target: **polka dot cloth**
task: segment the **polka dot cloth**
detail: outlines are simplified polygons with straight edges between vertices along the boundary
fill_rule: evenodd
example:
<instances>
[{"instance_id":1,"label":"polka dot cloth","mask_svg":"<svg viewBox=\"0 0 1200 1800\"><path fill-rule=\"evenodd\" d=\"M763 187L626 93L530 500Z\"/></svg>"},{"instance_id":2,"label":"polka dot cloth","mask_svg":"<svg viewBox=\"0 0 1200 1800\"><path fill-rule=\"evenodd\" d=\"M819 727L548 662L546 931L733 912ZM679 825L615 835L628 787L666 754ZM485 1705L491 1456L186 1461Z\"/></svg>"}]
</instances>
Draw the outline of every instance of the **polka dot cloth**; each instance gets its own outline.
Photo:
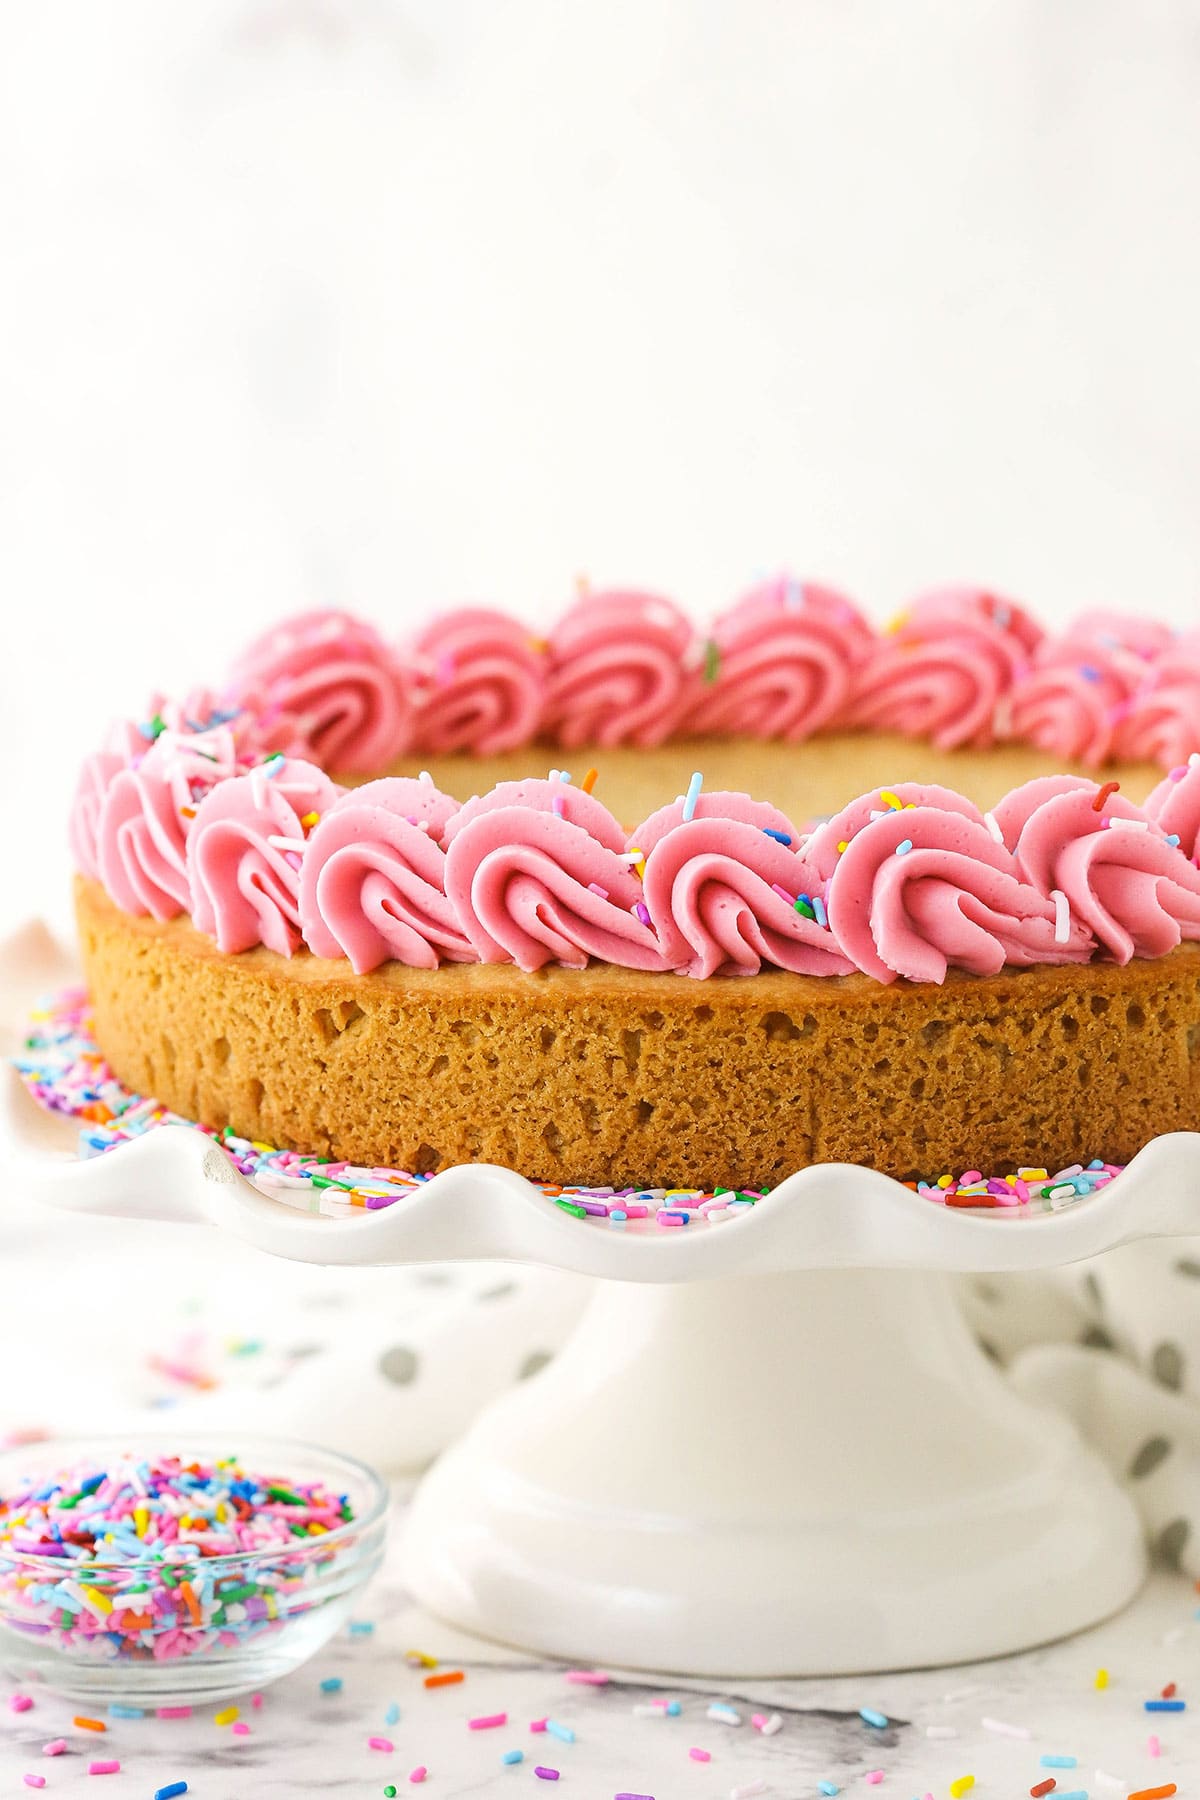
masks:
<instances>
[{"instance_id":1,"label":"polka dot cloth","mask_svg":"<svg viewBox=\"0 0 1200 1800\"><path fill-rule=\"evenodd\" d=\"M1160 1559L1200 1578L1200 1239L1139 1242L1052 1275L964 1277L961 1290L968 1317L986 1348L1008 1369L1015 1386L1027 1397L1065 1414L1104 1460L1136 1504L1152 1549Z\"/></svg>"}]
</instances>

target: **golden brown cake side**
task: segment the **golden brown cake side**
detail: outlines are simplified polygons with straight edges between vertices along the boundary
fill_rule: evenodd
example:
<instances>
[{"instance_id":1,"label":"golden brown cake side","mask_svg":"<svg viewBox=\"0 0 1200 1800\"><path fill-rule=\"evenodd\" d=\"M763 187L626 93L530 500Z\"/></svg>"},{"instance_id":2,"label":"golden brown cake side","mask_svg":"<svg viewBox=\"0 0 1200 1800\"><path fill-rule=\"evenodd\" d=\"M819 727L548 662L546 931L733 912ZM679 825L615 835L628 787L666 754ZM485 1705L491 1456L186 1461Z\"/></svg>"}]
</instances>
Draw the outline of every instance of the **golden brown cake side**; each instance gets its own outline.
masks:
<instances>
[{"instance_id":1,"label":"golden brown cake side","mask_svg":"<svg viewBox=\"0 0 1200 1800\"><path fill-rule=\"evenodd\" d=\"M1007 1170L1034 1161L1062 1167L1086 1152L1123 1162L1159 1133L1200 1127L1200 945L1185 945L1164 959L1011 970L987 979L952 974L943 987L775 974L703 982L600 965L528 975L509 965L462 965L425 971L389 964L366 977L303 952L288 960L261 949L229 957L182 918L166 925L121 913L96 882L77 880L78 925L100 1048L123 1083L187 1116L281 1148L422 1172L466 1161L495 1161L552 1183L767 1187L811 1162L850 1161L906 1178L960 1168L967 1157L984 1170Z\"/></svg>"}]
</instances>

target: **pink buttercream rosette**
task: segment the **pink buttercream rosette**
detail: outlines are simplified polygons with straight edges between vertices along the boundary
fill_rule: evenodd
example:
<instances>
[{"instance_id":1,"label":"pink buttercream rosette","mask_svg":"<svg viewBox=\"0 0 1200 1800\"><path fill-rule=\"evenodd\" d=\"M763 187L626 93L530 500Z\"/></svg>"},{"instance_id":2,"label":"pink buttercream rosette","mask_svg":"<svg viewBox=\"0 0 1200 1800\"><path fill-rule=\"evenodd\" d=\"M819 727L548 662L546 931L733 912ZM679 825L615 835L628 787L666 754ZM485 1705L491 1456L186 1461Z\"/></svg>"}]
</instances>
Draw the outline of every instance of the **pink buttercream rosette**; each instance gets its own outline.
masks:
<instances>
[{"instance_id":1,"label":"pink buttercream rosette","mask_svg":"<svg viewBox=\"0 0 1200 1800\"><path fill-rule=\"evenodd\" d=\"M591 956L630 968L657 972L667 968L652 930L637 910L642 904L641 884L631 870L621 828L599 801L562 781L503 783L487 795L469 801L447 826L446 890L463 929L483 962L514 962L529 973L552 961L569 968L584 968Z\"/></svg>"},{"instance_id":2,"label":"pink buttercream rosette","mask_svg":"<svg viewBox=\"0 0 1200 1800\"><path fill-rule=\"evenodd\" d=\"M205 731L164 729L136 763L113 773L100 801L96 826L96 868L100 880L117 905L131 914L148 914L165 922L188 909L191 891L186 864L186 843L199 801L209 790L237 773L236 745L228 725Z\"/></svg>"},{"instance_id":3,"label":"pink buttercream rosette","mask_svg":"<svg viewBox=\"0 0 1200 1800\"><path fill-rule=\"evenodd\" d=\"M878 639L871 626L849 599L832 589L782 575L755 588L715 620L710 637L709 667L714 669L687 724L699 734L742 734L798 742L837 721L850 695L855 672L865 661Z\"/></svg>"},{"instance_id":4,"label":"pink buttercream rosette","mask_svg":"<svg viewBox=\"0 0 1200 1800\"><path fill-rule=\"evenodd\" d=\"M345 956L361 975L391 959L415 967L435 968L441 963L479 960L445 892L445 854L439 839L459 805L426 779L383 778L347 793L325 812L310 835L302 859L299 892L300 923L305 941L315 954L330 958Z\"/></svg>"},{"instance_id":5,"label":"pink buttercream rosette","mask_svg":"<svg viewBox=\"0 0 1200 1800\"><path fill-rule=\"evenodd\" d=\"M1005 736L1032 744L1051 753L1097 767L1117 753L1118 736L1135 694L1145 681L1147 661L1161 649L1167 634L1155 624L1112 612L1094 611L1082 614L1058 637L1044 639L1035 653L1032 667L1013 689L1007 706Z\"/></svg>"},{"instance_id":6,"label":"pink buttercream rosette","mask_svg":"<svg viewBox=\"0 0 1200 1800\"><path fill-rule=\"evenodd\" d=\"M68 843L76 869L89 878L99 880L98 839L100 817L107 792L117 775L128 766L128 759L118 751L105 749L90 753L81 765L68 816Z\"/></svg>"},{"instance_id":7,"label":"pink buttercream rosette","mask_svg":"<svg viewBox=\"0 0 1200 1800\"><path fill-rule=\"evenodd\" d=\"M754 975L764 966L815 976L849 973L853 965L841 953L827 926L797 909L797 899L819 889L815 873L796 851L797 830L781 811L740 794L718 791L698 796L692 818L685 819L682 800L654 813L630 836L629 849L644 853L644 901L667 963L689 976Z\"/></svg>"},{"instance_id":8,"label":"pink buttercream rosette","mask_svg":"<svg viewBox=\"0 0 1200 1800\"><path fill-rule=\"evenodd\" d=\"M952 967L978 975L997 974L1003 967L1087 960L1094 945L1088 931L1066 917L1054 900L1023 877L1011 852L991 833L980 812L961 796L953 795L953 806L904 803L862 818L862 802L830 821L817 852L837 854L825 895L829 921L839 945L860 970L887 984L900 977L941 984Z\"/></svg>"},{"instance_id":9,"label":"pink buttercream rosette","mask_svg":"<svg viewBox=\"0 0 1200 1800\"><path fill-rule=\"evenodd\" d=\"M330 809L343 791L313 764L294 758L280 763L271 777L260 768L220 783L201 801L188 839L187 862L193 923L228 953L237 953L259 944L290 957L300 943L299 881L308 828L303 822Z\"/></svg>"},{"instance_id":10,"label":"pink buttercream rosette","mask_svg":"<svg viewBox=\"0 0 1200 1800\"><path fill-rule=\"evenodd\" d=\"M1162 957L1186 939L1200 938L1200 875L1181 848L1168 842L1160 824L1108 784L1103 787L1065 777L1048 777L1017 788L994 811L1023 878L1045 893L1061 893L1073 919L1083 924L1109 956L1122 965L1134 957Z\"/></svg>"},{"instance_id":11,"label":"pink buttercream rosette","mask_svg":"<svg viewBox=\"0 0 1200 1800\"><path fill-rule=\"evenodd\" d=\"M976 589L952 589L925 596L912 604L895 629L879 639L857 672L843 722L861 729L888 730L929 738L940 750L965 745L985 747L995 741L998 709L1026 668L1040 639L1040 628L1015 603Z\"/></svg>"},{"instance_id":12,"label":"pink buttercream rosette","mask_svg":"<svg viewBox=\"0 0 1200 1800\"><path fill-rule=\"evenodd\" d=\"M91 879L100 879L98 837L101 813L108 790L119 773L140 763L152 746L154 739L149 727L143 728L133 721L121 719L111 724L103 748L89 754L82 763L72 799L68 820L68 840L75 866ZM150 704L148 717L154 717L164 703L155 698ZM180 729L189 730L180 720Z\"/></svg>"},{"instance_id":13,"label":"pink buttercream rosette","mask_svg":"<svg viewBox=\"0 0 1200 1800\"><path fill-rule=\"evenodd\" d=\"M404 752L410 742L412 715L405 674L395 654L372 627L342 611L326 610L303 614L267 632L247 649L234 674L232 690L239 703L254 712L259 730L288 754L301 752L329 770L375 774Z\"/></svg>"},{"instance_id":14,"label":"pink buttercream rosette","mask_svg":"<svg viewBox=\"0 0 1200 1800\"><path fill-rule=\"evenodd\" d=\"M1165 835L1176 838L1185 855L1195 864L1200 856L1200 752L1193 752L1189 759L1171 770L1147 798L1143 809Z\"/></svg>"},{"instance_id":15,"label":"pink buttercream rosette","mask_svg":"<svg viewBox=\"0 0 1200 1800\"><path fill-rule=\"evenodd\" d=\"M148 759L137 769L123 769L114 776L102 801L97 830L97 862L99 877L109 895L123 911L133 914L148 914L164 922L185 911L191 899L186 863L186 824L168 776Z\"/></svg>"},{"instance_id":16,"label":"pink buttercream rosette","mask_svg":"<svg viewBox=\"0 0 1200 1800\"><path fill-rule=\"evenodd\" d=\"M1173 641L1156 656L1122 714L1115 733L1115 754L1131 759L1152 761L1167 769L1185 763L1190 755L1200 750L1200 632L1192 632Z\"/></svg>"},{"instance_id":17,"label":"pink buttercream rosette","mask_svg":"<svg viewBox=\"0 0 1200 1800\"><path fill-rule=\"evenodd\" d=\"M440 755L465 751L489 756L522 746L534 737L541 723L545 686L545 653L517 621L492 609L464 608L447 614L430 624L409 645L403 656L415 674L413 740L415 750Z\"/></svg>"},{"instance_id":18,"label":"pink buttercream rosette","mask_svg":"<svg viewBox=\"0 0 1200 1800\"><path fill-rule=\"evenodd\" d=\"M626 742L645 748L661 743L689 721L701 690L700 647L691 623L671 602L639 593L619 591L587 595L568 611L550 636L542 729L566 748L592 743L606 749Z\"/></svg>"}]
</instances>

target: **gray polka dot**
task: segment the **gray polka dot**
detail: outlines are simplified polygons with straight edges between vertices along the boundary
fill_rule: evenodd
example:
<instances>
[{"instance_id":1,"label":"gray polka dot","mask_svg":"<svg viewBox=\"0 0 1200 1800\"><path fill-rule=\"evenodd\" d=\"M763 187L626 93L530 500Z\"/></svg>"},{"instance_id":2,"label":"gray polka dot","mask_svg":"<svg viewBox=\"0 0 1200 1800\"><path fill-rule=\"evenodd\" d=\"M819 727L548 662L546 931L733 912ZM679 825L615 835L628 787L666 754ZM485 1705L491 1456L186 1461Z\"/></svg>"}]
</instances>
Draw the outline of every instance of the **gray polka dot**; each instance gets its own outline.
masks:
<instances>
[{"instance_id":1,"label":"gray polka dot","mask_svg":"<svg viewBox=\"0 0 1200 1800\"><path fill-rule=\"evenodd\" d=\"M306 1342L291 1347L287 1353L293 1360L301 1360L321 1354L323 1347L320 1343Z\"/></svg>"},{"instance_id":2,"label":"gray polka dot","mask_svg":"<svg viewBox=\"0 0 1200 1800\"><path fill-rule=\"evenodd\" d=\"M1003 1296L999 1287L993 1282L983 1279L976 1279L973 1285L976 1296L981 1300L990 1305L1000 1305Z\"/></svg>"},{"instance_id":3,"label":"gray polka dot","mask_svg":"<svg viewBox=\"0 0 1200 1800\"><path fill-rule=\"evenodd\" d=\"M529 1353L524 1359L518 1371L518 1379L525 1380L535 1375L552 1360L552 1353L545 1350L536 1350Z\"/></svg>"},{"instance_id":4,"label":"gray polka dot","mask_svg":"<svg viewBox=\"0 0 1200 1800\"><path fill-rule=\"evenodd\" d=\"M419 1360L415 1352L406 1345L394 1345L385 1351L379 1359L379 1373L387 1380L398 1385L410 1384L418 1373Z\"/></svg>"},{"instance_id":5,"label":"gray polka dot","mask_svg":"<svg viewBox=\"0 0 1200 1800\"><path fill-rule=\"evenodd\" d=\"M1183 1380L1184 1360L1179 1345L1171 1341L1164 1341L1155 1348L1151 1361L1151 1369L1156 1380L1162 1385L1173 1390L1179 1390L1182 1386Z\"/></svg>"},{"instance_id":6,"label":"gray polka dot","mask_svg":"<svg viewBox=\"0 0 1200 1800\"><path fill-rule=\"evenodd\" d=\"M1157 1555L1165 1562L1174 1567L1179 1567L1184 1549L1190 1537L1190 1522L1185 1518L1179 1517L1165 1526L1159 1536L1155 1547Z\"/></svg>"},{"instance_id":7,"label":"gray polka dot","mask_svg":"<svg viewBox=\"0 0 1200 1800\"><path fill-rule=\"evenodd\" d=\"M1002 1359L995 1345L981 1336L978 1340L979 1347L989 1359L995 1363L1000 1364Z\"/></svg>"},{"instance_id":8,"label":"gray polka dot","mask_svg":"<svg viewBox=\"0 0 1200 1800\"><path fill-rule=\"evenodd\" d=\"M1135 1455L1130 1465L1129 1474L1132 1479L1143 1479L1155 1471L1170 1454L1172 1446L1165 1436L1157 1435L1146 1440Z\"/></svg>"},{"instance_id":9,"label":"gray polka dot","mask_svg":"<svg viewBox=\"0 0 1200 1800\"><path fill-rule=\"evenodd\" d=\"M1090 1325L1082 1333L1080 1339L1081 1344L1087 1347L1107 1351L1111 1351L1116 1348L1114 1340L1106 1330L1100 1325Z\"/></svg>"},{"instance_id":10,"label":"gray polka dot","mask_svg":"<svg viewBox=\"0 0 1200 1800\"><path fill-rule=\"evenodd\" d=\"M1178 1259L1175 1263L1175 1269L1178 1274L1188 1278L1200 1280L1200 1260L1186 1257Z\"/></svg>"},{"instance_id":11,"label":"gray polka dot","mask_svg":"<svg viewBox=\"0 0 1200 1800\"><path fill-rule=\"evenodd\" d=\"M1103 1314L1105 1306L1103 1293L1097 1276L1094 1271L1089 1270L1083 1275L1082 1284L1085 1294L1097 1313Z\"/></svg>"},{"instance_id":12,"label":"gray polka dot","mask_svg":"<svg viewBox=\"0 0 1200 1800\"><path fill-rule=\"evenodd\" d=\"M506 1280L480 1292L477 1297L480 1301L490 1301L509 1297L516 1291L517 1285L514 1280Z\"/></svg>"}]
</instances>

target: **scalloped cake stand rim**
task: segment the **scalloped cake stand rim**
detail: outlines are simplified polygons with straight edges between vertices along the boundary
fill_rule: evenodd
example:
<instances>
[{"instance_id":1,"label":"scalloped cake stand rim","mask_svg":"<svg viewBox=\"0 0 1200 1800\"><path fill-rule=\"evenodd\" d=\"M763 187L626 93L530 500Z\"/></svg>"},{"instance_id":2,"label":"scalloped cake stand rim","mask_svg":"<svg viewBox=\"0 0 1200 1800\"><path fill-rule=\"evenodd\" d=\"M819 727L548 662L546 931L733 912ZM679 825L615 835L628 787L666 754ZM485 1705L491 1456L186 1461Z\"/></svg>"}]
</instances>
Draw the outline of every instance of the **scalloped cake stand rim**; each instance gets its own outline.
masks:
<instances>
[{"instance_id":1,"label":"scalloped cake stand rim","mask_svg":"<svg viewBox=\"0 0 1200 1800\"><path fill-rule=\"evenodd\" d=\"M75 1126L46 1116L10 1067L2 1093L4 1155L25 1194L52 1207L119 1217L210 1224L272 1255L321 1264L384 1266L408 1262L475 1260L525 1261L588 1276L634 1282L673 1283L819 1268L890 1268L990 1272L1044 1269L1076 1261L1139 1239L1200 1233L1200 1133L1170 1132L1147 1144L1113 1183L1058 1212L997 1209L982 1212L940 1206L876 1170L834 1162L798 1170L738 1219L655 1234L567 1216L515 1170L484 1163L451 1167L387 1208L339 1219L283 1201L251 1184L212 1141L186 1126L164 1126L99 1157L82 1159L74 1152ZM72 959L45 927L35 923L0 948L0 963L20 956L26 975L22 993L5 986L8 1036L23 1025L31 989L71 979Z\"/></svg>"}]
</instances>

